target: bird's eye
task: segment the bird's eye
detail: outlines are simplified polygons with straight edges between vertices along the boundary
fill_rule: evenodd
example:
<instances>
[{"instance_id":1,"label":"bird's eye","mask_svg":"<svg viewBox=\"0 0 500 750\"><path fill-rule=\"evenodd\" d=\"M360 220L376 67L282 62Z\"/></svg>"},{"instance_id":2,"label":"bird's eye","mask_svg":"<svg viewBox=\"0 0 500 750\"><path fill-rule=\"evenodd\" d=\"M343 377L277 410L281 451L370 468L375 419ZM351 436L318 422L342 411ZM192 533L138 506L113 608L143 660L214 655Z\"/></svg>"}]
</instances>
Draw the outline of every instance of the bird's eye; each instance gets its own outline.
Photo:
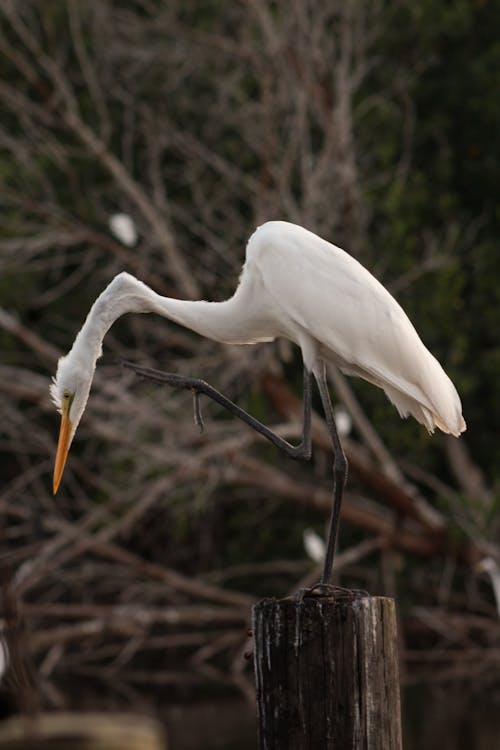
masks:
<instances>
[{"instance_id":1,"label":"bird's eye","mask_svg":"<svg viewBox=\"0 0 500 750\"><path fill-rule=\"evenodd\" d=\"M68 403L71 402L72 398L73 398L73 394L71 391L67 390L66 389L63 393L63 401Z\"/></svg>"}]
</instances>

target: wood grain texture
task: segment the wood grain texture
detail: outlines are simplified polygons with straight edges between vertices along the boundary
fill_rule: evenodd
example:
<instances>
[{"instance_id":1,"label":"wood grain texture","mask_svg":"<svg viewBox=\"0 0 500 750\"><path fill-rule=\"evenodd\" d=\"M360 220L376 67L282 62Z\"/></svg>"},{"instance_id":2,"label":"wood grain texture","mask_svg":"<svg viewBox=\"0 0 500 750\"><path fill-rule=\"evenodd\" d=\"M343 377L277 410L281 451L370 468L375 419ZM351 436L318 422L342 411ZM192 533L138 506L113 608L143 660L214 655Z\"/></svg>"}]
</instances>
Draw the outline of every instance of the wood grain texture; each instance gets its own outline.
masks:
<instances>
[{"instance_id":1,"label":"wood grain texture","mask_svg":"<svg viewBox=\"0 0 500 750\"><path fill-rule=\"evenodd\" d=\"M306 597L302 599L263 600L254 607L253 622L260 750L401 750L401 732L396 620L394 601L388 598L363 596L356 598L337 599L320 597Z\"/></svg>"}]
</instances>

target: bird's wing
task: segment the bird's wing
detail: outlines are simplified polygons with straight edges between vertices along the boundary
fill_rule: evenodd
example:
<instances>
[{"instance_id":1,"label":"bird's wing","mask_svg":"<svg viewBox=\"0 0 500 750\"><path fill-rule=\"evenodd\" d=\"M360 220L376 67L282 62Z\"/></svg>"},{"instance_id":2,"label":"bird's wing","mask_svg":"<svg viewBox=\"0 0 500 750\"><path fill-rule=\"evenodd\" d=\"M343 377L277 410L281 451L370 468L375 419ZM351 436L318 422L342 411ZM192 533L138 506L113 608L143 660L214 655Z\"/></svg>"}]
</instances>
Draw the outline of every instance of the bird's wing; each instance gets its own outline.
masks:
<instances>
[{"instance_id":1,"label":"bird's wing","mask_svg":"<svg viewBox=\"0 0 500 750\"><path fill-rule=\"evenodd\" d=\"M438 417L435 423L444 423L452 433L460 432L461 406L456 390L438 362L426 348L403 310L390 294L364 267L342 250L301 228L284 224L280 232L275 232L262 242L255 258L266 290L292 326L296 326L298 335L302 332L311 335L319 344L322 355L337 362L344 371L359 375L381 387L402 412L411 412L421 421L407 403L407 399L414 400Z\"/></svg>"}]
</instances>

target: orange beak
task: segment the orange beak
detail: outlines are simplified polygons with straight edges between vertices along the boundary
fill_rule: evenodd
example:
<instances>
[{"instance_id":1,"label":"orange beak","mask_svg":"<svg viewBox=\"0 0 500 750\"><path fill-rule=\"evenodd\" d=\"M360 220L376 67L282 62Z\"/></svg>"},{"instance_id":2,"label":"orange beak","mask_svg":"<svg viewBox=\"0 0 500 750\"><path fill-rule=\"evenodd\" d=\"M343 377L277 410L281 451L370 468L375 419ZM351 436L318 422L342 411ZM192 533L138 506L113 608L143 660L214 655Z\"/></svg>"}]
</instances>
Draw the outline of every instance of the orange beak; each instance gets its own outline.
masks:
<instances>
[{"instance_id":1,"label":"orange beak","mask_svg":"<svg viewBox=\"0 0 500 750\"><path fill-rule=\"evenodd\" d=\"M72 428L72 424L68 414L69 408L63 408L58 444L55 462L53 478L53 491L54 495L57 493L64 469L67 458L71 436Z\"/></svg>"}]
</instances>

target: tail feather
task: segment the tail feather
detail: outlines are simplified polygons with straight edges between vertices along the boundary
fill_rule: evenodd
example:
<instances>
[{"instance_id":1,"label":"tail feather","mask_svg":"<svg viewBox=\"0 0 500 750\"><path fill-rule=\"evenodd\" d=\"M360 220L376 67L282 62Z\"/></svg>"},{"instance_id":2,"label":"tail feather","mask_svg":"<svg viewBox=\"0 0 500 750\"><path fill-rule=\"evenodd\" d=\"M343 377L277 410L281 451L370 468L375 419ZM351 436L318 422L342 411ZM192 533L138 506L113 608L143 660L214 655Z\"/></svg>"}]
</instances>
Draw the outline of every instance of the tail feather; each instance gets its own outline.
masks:
<instances>
[{"instance_id":1,"label":"tail feather","mask_svg":"<svg viewBox=\"0 0 500 750\"><path fill-rule=\"evenodd\" d=\"M384 391L389 399L396 407L399 413L402 417L406 417L411 414L417 421L425 426L429 433L433 433L436 427L440 429L443 433L451 434L457 437L466 429L466 424L461 412L461 407L458 395L452 392L448 395L453 396L453 404L448 405L446 418L441 414L436 413L437 410L428 407L409 395L404 393L389 385L384 385Z\"/></svg>"}]
</instances>

